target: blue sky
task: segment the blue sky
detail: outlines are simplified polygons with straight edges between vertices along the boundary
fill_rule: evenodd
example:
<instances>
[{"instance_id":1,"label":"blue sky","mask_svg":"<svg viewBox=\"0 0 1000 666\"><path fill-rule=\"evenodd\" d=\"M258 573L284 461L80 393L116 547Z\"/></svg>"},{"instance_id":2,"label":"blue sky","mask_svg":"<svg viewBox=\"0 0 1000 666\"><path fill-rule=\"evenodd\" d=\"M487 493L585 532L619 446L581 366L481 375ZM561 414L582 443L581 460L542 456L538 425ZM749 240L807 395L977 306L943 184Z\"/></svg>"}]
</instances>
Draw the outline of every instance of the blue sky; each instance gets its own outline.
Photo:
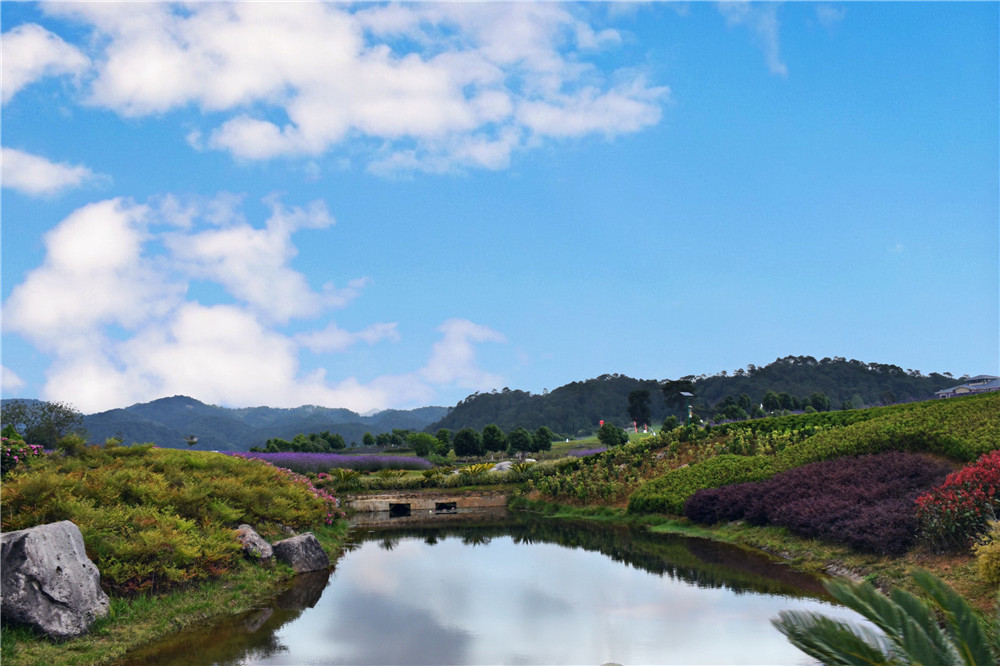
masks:
<instances>
[{"instance_id":1,"label":"blue sky","mask_svg":"<svg viewBox=\"0 0 1000 666\"><path fill-rule=\"evenodd\" d=\"M840 356L928 372L1000 374L1000 166L997 3L489 3L40 4L2 3L2 208L3 396L65 401L88 413L181 393L225 406L318 404L368 410L454 404L472 392L510 387L536 392L611 372L658 380L765 364L785 355Z\"/></svg>"}]
</instances>

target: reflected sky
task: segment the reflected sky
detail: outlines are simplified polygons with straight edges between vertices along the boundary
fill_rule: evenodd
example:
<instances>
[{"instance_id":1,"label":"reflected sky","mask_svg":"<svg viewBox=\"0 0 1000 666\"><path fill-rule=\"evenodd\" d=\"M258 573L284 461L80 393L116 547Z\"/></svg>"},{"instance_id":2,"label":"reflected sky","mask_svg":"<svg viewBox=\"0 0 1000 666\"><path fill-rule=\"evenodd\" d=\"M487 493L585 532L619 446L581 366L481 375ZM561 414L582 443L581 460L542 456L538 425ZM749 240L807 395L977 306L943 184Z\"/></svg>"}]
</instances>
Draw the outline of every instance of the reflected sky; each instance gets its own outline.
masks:
<instances>
[{"instance_id":1,"label":"reflected sky","mask_svg":"<svg viewBox=\"0 0 1000 666\"><path fill-rule=\"evenodd\" d=\"M369 541L344 555L317 605L277 631L276 640L289 650L253 663L282 664L605 664L802 664L810 661L769 624L781 609L814 609L832 616L856 618L850 611L820 601L752 593L736 594L725 588L709 589L639 570L595 552L542 543L518 544L509 537L495 537L486 545L469 546L453 536L430 544L422 539L408 537L393 541L390 549L381 541Z\"/></svg>"}]
</instances>

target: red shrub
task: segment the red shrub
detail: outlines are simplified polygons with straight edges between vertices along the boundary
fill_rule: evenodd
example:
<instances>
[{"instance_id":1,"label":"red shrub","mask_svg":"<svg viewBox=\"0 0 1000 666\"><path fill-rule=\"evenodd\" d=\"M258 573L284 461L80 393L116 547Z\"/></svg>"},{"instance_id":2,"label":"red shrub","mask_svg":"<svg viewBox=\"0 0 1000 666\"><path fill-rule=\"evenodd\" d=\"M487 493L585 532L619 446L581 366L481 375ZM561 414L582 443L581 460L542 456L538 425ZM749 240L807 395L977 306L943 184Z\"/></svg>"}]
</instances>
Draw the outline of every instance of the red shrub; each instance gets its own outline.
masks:
<instances>
[{"instance_id":1,"label":"red shrub","mask_svg":"<svg viewBox=\"0 0 1000 666\"><path fill-rule=\"evenodd\" d=\"M977 536L986 531L989 522L1000 515L1000 449L979 457L977 462L949 475L941 485L916 499L917 517L921 538L938 547L959 549L968 547Z\"/></svg>"},{"instance_id":2,"label":"red shrub","mask_svg":"<svg viewBox=\"0 0 1000 666\"><path fill-rule=\"evenodd\" d=\"M736 484L713 489L700 490L690 497L685 507L685 515L697 522L710 523L741 518L754 525L772 524L786 527L796 535L839 542L859 551L893 555L902 554L914 544L917 528L914 501L917 495L944 479L948 471L947 465L921 454L889 452L887 453L843 458L801 466L762 482Z\"/></svg>"}]
</instances>

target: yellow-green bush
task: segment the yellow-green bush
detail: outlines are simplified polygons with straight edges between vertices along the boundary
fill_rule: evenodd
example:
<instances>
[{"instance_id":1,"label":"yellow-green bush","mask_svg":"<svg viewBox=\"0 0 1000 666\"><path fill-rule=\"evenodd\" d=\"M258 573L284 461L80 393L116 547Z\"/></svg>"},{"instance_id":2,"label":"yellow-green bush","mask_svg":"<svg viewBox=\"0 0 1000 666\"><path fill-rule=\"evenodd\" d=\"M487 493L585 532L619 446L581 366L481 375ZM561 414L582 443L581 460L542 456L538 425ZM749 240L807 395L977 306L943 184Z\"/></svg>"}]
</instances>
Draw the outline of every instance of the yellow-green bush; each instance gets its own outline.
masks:
<instances>
[{"instance_id":1,"label":"yellow-green bush","mask_svg":"<svg viewBox=\"0 0 1000 666\"><path fill-rule=\"evenodd\" d=\"M156 449L152 445L126 446L91 446L74 449L74 455L55 454L39 460L29 468L14 471L5 478L0 493L0 522L5 532L61 520L71 520L81 528L88 554L102 573L102 583L110 592L125 593L159 591L215 576L235 566L240 550L232 529L244 521L253 525L264 535L277 534L284 526L299 530L329 522L336 513L333 498L312 486L305 478L260 461L207 452Z\"/></svg>"},{"instance_id":2,"label":"yellow-green bush","mask_svg":"<svg viewBox=\"0 0 1000 666\"><path fill-rule=\"evenodd\" d=\"M983 579L990 584L1000 585L1000 520L991 522L990 530L974 548L978 570Z\"/></svg>"}]
</instances>

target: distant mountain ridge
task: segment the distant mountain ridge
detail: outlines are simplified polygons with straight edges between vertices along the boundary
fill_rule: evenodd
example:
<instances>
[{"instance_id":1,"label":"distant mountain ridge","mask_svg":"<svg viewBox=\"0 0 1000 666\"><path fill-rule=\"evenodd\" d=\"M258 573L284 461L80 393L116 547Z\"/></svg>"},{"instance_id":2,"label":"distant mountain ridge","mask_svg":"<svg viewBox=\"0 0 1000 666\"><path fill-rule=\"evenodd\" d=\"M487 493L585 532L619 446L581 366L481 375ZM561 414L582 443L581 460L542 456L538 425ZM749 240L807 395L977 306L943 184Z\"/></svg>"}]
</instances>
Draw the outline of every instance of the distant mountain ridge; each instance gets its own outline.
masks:
<instances>
[{"instance_id":1,"label":"distant mountain ridge","mask_svg":"<svg viewBox=\"0 0 1000 666\"><path fill-rule=\"evenodd\" d=\"M959 383L951 374L933 373L929 375L887 364L869 363L837 357L818 360L810 356L786 356L766 366L749 365L732 373L680 377L692 384L692 407L705 415L728 396L735 399L745 393L753 404L760 404L768 391L783 392L800 399L822 392L836 410L849 401L856 408L881 404L932 399L936 391ZM443 419L426 428L430 432L442 427L454 430L468 426L479 430L491 422L507 432L518 427L534 429L544 425L561 434L578 435L593 432L602 420L630 428L632 421L628 414L628 394L637 390L649 390L652 422L660 422L668 414L682 415L676 408L668 408L662 390L665 381L631 378L617 373L579 382L573 382L542 394L507 389L471 395L452 408Z\"/></svg>"},{"instance_id":2,"label":"distant mountain ridge","mask_svg":"<svg viewBox=\"0 0 1000 666\"><path fill-rule=\"evenodd\" d=\"M507 432L522 426L533 430L545 424L559 434L578 435L594 432L602 420L629 427L628 394L639 389L649 391L652 422L657 423L670 413L680 415L676 407L668 407L661 389L667 380L638 379L616 374L571 383L541 394L508 389L470 395L451 408L435 406L406 410L386 410L365 416L347 409L306 405L294 408L228 408L209 405L187 396L176 396L84 416L84 425L93 443L120 436L126 442L153 442L162 447L185 448L187 436L197 436L199 450L234 451L262 445L270 438L292 439L296 435L328 431L342 435L348 444L361 442L364 432L375 434L400 429L433 432L442 427L456 431L467 426L480 430L492 422ZM755 405L761 402L766 391L785 392L796 398L806 398L817 392L824 393L835 410L848 401L855 408L891 402L904 402L931 399L936 391L951 387L962 380L948 373L927 375L893 365L869 363L837 357L818 360L810 356L787 356L765 366L750 365L731 373L680 377L693 386L692 406L704 415L728 397L738 398L745 393Z\"/></svg>"},{"instance_id":3,"label":"distant mountain ridge","mask_svg":"<svg viewBox=\"0 0 1000 666\"><path fill-rule=\"evenodd\" d=\"M262 445L270 438L292 439L295 435L327 431L342 435L348 444L360 441L366 431L376 434L397 429L420 430L443 417L449 408L432 406L409 410L385 410L366 417L344 408L330 408L308 405L292 408L255 407L251 408L229 408L209 405L187 396L174 396L84 416L84 425L91 441L99 442L111 437L121 437L127 444L135 442L153 442L165 448L187 448L186 437L198 437L198 450L239 451Z\"/></svg>"}]
</instances>

